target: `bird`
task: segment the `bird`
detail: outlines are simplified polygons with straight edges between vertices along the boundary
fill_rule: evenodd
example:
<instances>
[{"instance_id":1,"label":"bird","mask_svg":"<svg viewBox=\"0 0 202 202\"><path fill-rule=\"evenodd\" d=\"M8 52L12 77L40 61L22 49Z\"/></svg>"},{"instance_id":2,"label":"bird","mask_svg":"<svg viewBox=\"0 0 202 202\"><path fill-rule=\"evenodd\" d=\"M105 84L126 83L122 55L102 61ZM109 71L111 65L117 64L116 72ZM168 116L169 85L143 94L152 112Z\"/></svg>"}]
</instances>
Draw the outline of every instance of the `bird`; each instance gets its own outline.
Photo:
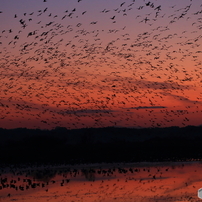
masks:
<instances>
[{"instance_id":1,"label":"bird","mask_svg":"<svg viewBox=\"0 0 202 202\"><path fill-rule=\"evenodd\" d=\"M124 2L120 4L120 8L121 7L127 2Z\"/></svg>"}]
</instances>

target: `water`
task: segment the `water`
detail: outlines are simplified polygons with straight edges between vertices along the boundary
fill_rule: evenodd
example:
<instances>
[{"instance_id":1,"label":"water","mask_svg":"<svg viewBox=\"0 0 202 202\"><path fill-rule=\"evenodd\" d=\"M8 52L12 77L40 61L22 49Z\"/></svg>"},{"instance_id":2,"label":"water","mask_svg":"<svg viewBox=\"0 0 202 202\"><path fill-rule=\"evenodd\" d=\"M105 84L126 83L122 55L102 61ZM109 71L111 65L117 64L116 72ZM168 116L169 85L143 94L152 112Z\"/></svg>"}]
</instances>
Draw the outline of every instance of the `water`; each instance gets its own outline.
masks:
<instances>
[{"instance_id":1,"label":"water","mask_svg":"<svg viewBox=\"0 0 202 202\"><path fill-rule=\"evenodd\" d=\"M12 201L47 202L45 201L53 202L70 201L79 202L83 201L88 202L94 202L98 201L103 202L110 202L114 201L119 202L143 202L184 201L201 201L197 195L198 189L202 187L202 162L174 162L152 163L148 162L124 164L125 163L115 164L106 164L76 165L73 166L69 165L51 166L29 167L29 166L18 168L20 167L7 168L1 169L0 184L0 201L5 202Z\"/></svg>"}]
</instances>

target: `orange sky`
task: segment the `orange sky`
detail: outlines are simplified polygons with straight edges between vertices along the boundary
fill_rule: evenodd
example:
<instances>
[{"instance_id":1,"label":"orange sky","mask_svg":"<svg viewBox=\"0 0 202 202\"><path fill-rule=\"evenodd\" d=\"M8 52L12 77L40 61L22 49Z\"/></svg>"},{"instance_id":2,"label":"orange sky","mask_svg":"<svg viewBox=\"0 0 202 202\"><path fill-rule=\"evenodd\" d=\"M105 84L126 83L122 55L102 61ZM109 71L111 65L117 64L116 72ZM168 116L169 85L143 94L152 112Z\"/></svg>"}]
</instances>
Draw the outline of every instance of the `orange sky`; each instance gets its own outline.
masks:
<instances>
[{"instance_id":1,"label":"orange sky","mask_svg":"<svg viewBox=\"0 0 202 202\"><path fill-rule=\"evenodd\" d=\"M54 1L40 2L36 4L32 1L19 0L21 1L0 2L1 13L0 48L1 59L0 64L0 127L12 128L17 127L42 128L53 128L57 126L63 126L69 128L114 126L129 127L155 127L197 125L201 125L200 117L202 117L202 91L201 68L202 64L201 47L201 22L200 13L202 5L198 1L192 2L187 0L182 3L173 1L166 2L161 0L147 2L143 1L136 2L108 1L89 1L85 0L68 3L62 0L57 1L57 9ZM179 110L185 110L186 114Z\"/></svg>"}]
</instances>

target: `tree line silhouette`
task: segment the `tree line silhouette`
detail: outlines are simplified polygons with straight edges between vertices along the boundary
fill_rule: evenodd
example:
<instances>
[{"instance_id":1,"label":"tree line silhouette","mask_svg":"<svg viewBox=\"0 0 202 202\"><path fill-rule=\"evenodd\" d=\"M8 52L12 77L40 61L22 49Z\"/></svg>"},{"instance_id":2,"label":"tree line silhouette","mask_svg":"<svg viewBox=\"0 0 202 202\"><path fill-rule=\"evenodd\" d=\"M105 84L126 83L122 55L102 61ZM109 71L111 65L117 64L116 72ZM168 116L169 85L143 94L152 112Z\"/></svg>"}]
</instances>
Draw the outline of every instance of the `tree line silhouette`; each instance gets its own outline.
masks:
<instances>
[{"instance_id":1,"label":"tree line silhouette","mask_svg":"<svg viewBox=\"0 0 202 202\"><path fill-rule=\"evenodd\" d=\"M116 162L129 162L152 161L171 161L193 159L200 159L202 156L202 126L188 126L181 128L177 127L157 128L144 128L140 129L132 128L118 128L114 127L98 128L91 128L75 129L69 130L63 127L58 127L51 130L29 129L25 128L9 129L0 128L0 164L19 164L26 163L49 164L53 164L68 163L72 164L87 163L98 163L105 162L109 163Z\"/></svg>"}]
</instances>

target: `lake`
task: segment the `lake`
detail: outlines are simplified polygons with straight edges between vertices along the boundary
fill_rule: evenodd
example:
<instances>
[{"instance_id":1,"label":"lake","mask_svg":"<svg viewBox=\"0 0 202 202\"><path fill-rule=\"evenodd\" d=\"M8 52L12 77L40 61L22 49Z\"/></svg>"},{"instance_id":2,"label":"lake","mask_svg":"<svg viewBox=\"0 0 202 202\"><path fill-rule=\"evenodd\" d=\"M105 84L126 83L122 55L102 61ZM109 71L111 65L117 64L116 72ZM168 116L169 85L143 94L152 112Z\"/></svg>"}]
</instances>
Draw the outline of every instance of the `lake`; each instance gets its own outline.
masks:
<instances>
[{"instance_id":1,"label":"lake","mask_svg":"<svg viewBox=\"0 0 202 202\"><path fill-rule=\"evenodd\" d=\"M27 165L19 167L15 166L5 167L1 167L0 186L0 201L5 202L13 201L46 202L60 202L64 201L79 202L83 201L88 202L110 202L114 201L119 202L159 202L170 201L175 202L179 201L183 202L188 201L192 202L201 201L198 197L198 191L202 186L202 163L199 161L192 161L188 162L147 162L135 163L93 164L71 165L63 165L35 166Z\"/></svg>"}]
</instances>

